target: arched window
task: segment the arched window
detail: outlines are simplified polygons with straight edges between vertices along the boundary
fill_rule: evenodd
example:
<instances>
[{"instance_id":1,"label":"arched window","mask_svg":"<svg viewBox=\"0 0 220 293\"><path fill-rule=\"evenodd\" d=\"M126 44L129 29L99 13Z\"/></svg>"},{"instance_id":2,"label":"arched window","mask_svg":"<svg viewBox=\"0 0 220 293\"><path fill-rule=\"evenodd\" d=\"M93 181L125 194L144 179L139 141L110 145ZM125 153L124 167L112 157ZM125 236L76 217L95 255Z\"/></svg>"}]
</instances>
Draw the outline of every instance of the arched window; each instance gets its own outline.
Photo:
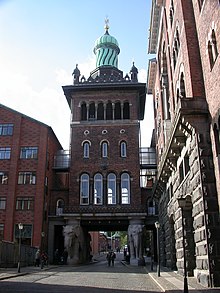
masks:
<instances>
[{"instance_id":1,"label":"arched window","mask_svg":"<svg viewBox=\"0 0 220 293\"><path fill-rule=\"evenodd\" d=\"M58 215L58 216L62 214L63 214L64 202L64 200L62 199L58 199L56 205L56 215Z\"/></svg>"},{"instance_id":2,"label":"arched window","mask_svg":"<svg viewBox=\"0 0 220 293\"><path fill-rule=\"evenodd\" d=\"M217 59L218 53L217 44L216 37L214 29L213 28L211 37L212 41L212 49L213 53L214 61Z\"/></svg>"},{"instance_id":3,"label":"arched window","mask_svg":"<svg viewBox=\"0 0 220 293\"><path fill-rule=\"evenodd\" d=\"M181 73L180 80L180 97L185 98L186 97L185 86L184 75L185 74Z\"/></svg>"},{"instance_id":4,"label":"arched window","mask_svg":"<svg viewBox=\"0 0 220 293\"><path fill-rule=\"evenodd\" d=\"M84 142L83 147L83 157L85 158L89 158L89 152L90 146L89 142Z\"/></svg>"},{"instance_id":5,"label":"arched window","mask_svg":"<svg viewBox=\"0 0 220 293\"><path fill-rule=\"evenodd\" d=\"M122 173L121 178L121 203L124 204L130 204L130 177L128 173Z\"/></svg>"},{"instance_id":6,"label":"arched window","mask_svg":"<svg viewBox=\"0 0 220 293\"><path fill-rule=\"evenodd\" d=\"M211 34L211 38L208 42L208 52L210 65L211 69L212 69L217 58L218 54L217 43L214 29L213 29Z\"/></svg>"},{"instance_id":7,"label":"arched window","mask_svg":"<svg viewBox=\"0 0 220 293\"><path fill-rule=\"evenodd\" d=\"M124 141L120 143L120 156L123 157L127 157L127 146L126 141L125 143Z\"/></svg>"},{"instance_id":8,"label":"arched window","mask_svg":"<svg viewBox=\"0 0 220 293\"><path fill-rule=\"evenodd\" d=\"M130 109L129 102L125 102L123 106L123 119L130 119Z\"/></svg>"},{"instance_id":9,"label":"arched window","mask_svg":"<svg viewBox=\"0 0 220 293\"><path fill-rule=\"evenodd\" d=\"M112 105L111 101L109 101L106 106L106 120L112 120L113 118L113 112Z\"/></svg>"},{"instance_id":10,"label":"arched window","mask_svg":"<svg viewBox=\"0 0 220 293\"><path fill-rule=\"evenodd\" d=\"M80 204L85 205L89 204L89 175L87 174L82 174L80 180Z\"/></svg>"},{"instance_id":11,"label":"arched window","mask_svg":"<svg viewBox=\"0 0 220 293\"><path fill-rule=\"evenodd\" d=\"M91 103L89 106L89 120L94 120L95 118L95 103Z\"/></svg>"},{"instance_id":12,"label":"arched window","mask_svg":"<svg viewBox=\"0 0 220 293\"><path fill-rule=\"evenodd\" d=\"M108 204L116 204L116 175L114 173L110 173L107 178L107 191L108 189L107 200Z\"/></svg>"},{"instance_id":13,"label":"arched window","mask_svg":"<svg viewBox=\"0 0 220 293\"><path fill-rule=\"evenodd\" d=\"M86 103L82 103L81 106L81 119L82 121L86 121L87 119L87 110Z\"/></svg>"},{"instance_id":14,"label":"arched window","mask_svg":"<svg viewBox=\"0 0 220 293\"><path fill-rule=\"evenodd\" d=\"M102 102L101 101L98 105L97 116L97 120L104 120L104 107Z\"/></svg>"},{"instance_id":15,"label":"arched window","mask_svg":"<svg viewBox=\"0 0 220 293\"><path fill-rule=\"evenodd\" d=\"M176 28L175 37L174 36L173 51L173 64L175 70L176 65L179 52L180 45L179 34L178 28Z\"/></svg>"},{"instance_id":16,"label":"arched window","mask_svg":"<svg viewBox=\"0 0 220 293\"><path fill-rule=\"evenodd\" d=\"M116 102L115 105L115 119L117 120L121 119L121 103L120 102Z\"/></svg>"},{"instance_id":17,"label":"arched window","mask_svg":"<svg viewBox=\"0 0 220 293\"><path fill-rule=\"evenodd\" d=\"M108 143L106 142L102 142L101 147L101 154L103 158L109 157L108 156Z\"/></svg>"},{"instance_id":18,"label":"arched window","mask_svg":"<svg viewBox=\"0 0 220 293\"><path fill-rule=\"evenodd\" d=\"M94 177L94 203L95 205L99 205L102 204L103 200L103 176L99 173L97 173Z\"/></svg>"}]
</instances>

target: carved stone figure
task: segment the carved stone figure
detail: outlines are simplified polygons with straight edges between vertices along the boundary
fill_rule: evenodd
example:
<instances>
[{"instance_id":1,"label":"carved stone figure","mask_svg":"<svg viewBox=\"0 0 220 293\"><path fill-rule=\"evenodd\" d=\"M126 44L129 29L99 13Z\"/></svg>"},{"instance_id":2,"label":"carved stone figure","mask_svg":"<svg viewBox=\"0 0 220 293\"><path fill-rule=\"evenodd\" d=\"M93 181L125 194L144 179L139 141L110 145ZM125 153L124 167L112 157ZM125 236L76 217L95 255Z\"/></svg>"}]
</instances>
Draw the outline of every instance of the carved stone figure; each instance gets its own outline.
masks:
<instances>
[{"instance_id":1,"label":"carved stone figure","mask_svg":"<svg viewBox=\"0 0 220 293\"><path fill-rule=\"evenodd\" d=\"M143 238L142 240L143 233L143 229L144 225L138 224L133 224L128 226L128 235L130 251L130 263L133 264L138 264L142 262L143 260Z\"/></svg>"},{"instance_id":2,"label":"carved stone figure","mask_svg":"<svg viewBox=\"0 0 220 293\"><path fill-rule=\"evenodd\" d=\"M82 229L80 225L68 225L63 227L64 243L64 245L68 252L68 258L67 262L70 264L77 264L81 262L83 258L83 253L82 253L84 245L85 245L84 236L83 230Z\"/></svg>"}]
</instances>

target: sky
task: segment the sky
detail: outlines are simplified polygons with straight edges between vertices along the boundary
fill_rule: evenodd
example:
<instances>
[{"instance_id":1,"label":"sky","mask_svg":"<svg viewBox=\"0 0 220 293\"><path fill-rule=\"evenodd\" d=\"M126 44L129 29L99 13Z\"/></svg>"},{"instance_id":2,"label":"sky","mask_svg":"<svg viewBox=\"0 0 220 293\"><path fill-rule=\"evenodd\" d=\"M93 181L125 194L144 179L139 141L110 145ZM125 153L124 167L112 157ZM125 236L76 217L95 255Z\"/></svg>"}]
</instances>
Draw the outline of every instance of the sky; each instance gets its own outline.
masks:
<instances>
[{"instance_id":1,"label":"sky","mask_svg":"<svg viewBox=\"0 0 220 293\"><path fill-rule=\"evenodd\" d=\"M70 119L70 110L63 92L62 86L73 84L72 73L77 63L81 74L88 78L91 71L95 69L95 56L93 52L95 41L105 32L104 28L106 16L109 20L109 33L117 39L120 49L120 53L118 57L118 68L123 71L124 75L130 71L133 61L138 69L138 82L147 82L147 74L148 60L153 56L147 55L151 4L151 0L138 0L134 1L120 0L103 1L102 0L0 0L0 103L6 106L31 117L52 127L57 137L64 149L69 149ZM153 128L153 107L152 96L146 95L145 119L141 124L141 138L142 146L150 146L151 137Z\"/></svg>"}]
</instances>

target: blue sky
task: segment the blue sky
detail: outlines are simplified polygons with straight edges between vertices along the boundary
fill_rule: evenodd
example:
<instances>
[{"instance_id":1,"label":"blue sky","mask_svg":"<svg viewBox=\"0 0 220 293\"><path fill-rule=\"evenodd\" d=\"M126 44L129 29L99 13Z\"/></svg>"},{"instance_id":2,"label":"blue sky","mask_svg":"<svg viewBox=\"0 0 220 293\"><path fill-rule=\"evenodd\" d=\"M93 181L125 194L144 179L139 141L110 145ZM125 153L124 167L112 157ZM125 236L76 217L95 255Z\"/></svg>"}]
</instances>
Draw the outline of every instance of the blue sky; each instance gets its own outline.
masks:
<instances>
[{"instance_id":1,"label":"blue sky","mask_svg":"<svg viewBox=\"0 0 220 293\"><path fill-rule=\"evenodd\" d=\"M118 40L121 51L119 55L119 69L126 73L130 71L133 60L139 71L139 82L146 82L148 61L152 57L147 55L151 0L128 1L124 0L113 0L109 1L97 0L19 0L0 0L0 103L32 117L51 126L64 148L69 149L69 132L70 112L62 90L63 85L72 84L72 72L78 62L81 73L88 77L90 72L95 68L95 57L93 51L95 40L104 33L104 19L108 17L110 26L109 33ZM153 125L153 114L152 97L147 96L147 107L144 121L142 125L142 140L145 146L149 146Z\"/></svg>"}]
</instances>

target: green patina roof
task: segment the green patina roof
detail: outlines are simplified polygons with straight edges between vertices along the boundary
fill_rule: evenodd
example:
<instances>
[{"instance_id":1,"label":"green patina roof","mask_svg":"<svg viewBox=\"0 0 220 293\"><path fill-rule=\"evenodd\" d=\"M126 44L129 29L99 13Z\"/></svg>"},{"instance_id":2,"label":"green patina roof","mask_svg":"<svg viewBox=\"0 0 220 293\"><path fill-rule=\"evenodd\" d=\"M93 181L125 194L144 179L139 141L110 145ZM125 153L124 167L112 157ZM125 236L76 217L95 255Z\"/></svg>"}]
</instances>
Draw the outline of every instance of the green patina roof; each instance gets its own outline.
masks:
<instances>
[{"instance_id":1,"label":"green patina roof","mask_svg":"<svg viewBox=\"0 0 220 293\"><path fill-rule=\"evenodd\" d=\"M120 50L118 42L115 37L111 36L108 32L108 26L106 26L106 30L105 34L97 39L95 43L94 52L96 56L96 67L105 66L112 66L117 68L118 66L118 55L120 52Z\"/></svg>"},{"instance_id":2,"label":"green patina roof","mask_svg":"<svg viewBox=\"0 0 220 293\"><path fill-rule=\"evenodd\" d=\"M95 43L95 47L103 44L112 44L117 46L118 48L119 46L118 42L115 37L112 36L107 33L105 33L105 34L97 39Z\"/></svg>"}]
</instances>

